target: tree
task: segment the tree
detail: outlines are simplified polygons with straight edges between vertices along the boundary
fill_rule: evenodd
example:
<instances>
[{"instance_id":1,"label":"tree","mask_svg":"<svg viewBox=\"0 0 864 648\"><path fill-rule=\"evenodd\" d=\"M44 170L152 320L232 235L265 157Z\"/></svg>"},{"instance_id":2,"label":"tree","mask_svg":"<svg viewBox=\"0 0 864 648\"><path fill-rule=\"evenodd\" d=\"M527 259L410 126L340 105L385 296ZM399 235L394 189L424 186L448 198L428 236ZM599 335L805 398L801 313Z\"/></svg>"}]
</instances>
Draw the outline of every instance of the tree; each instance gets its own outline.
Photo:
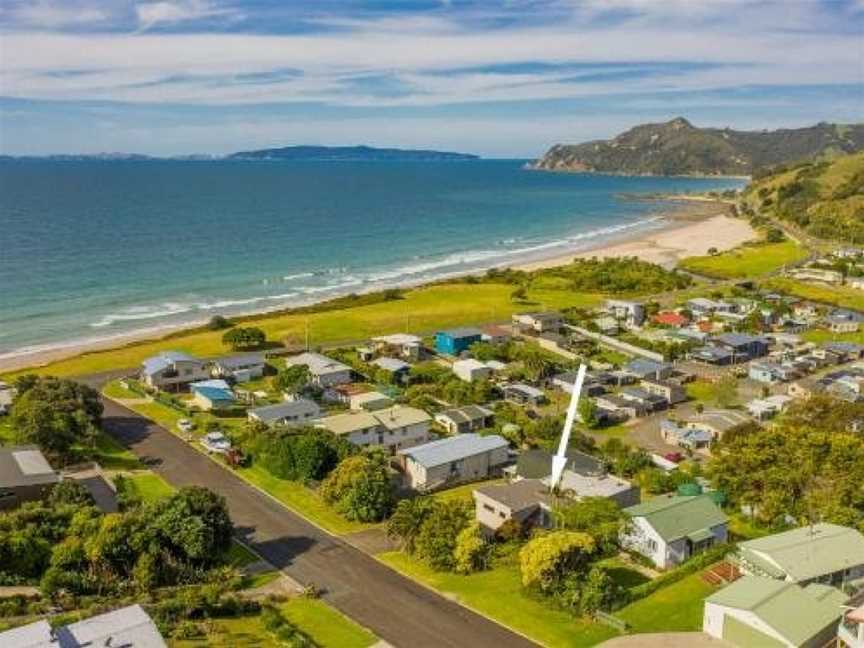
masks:
<instances>
[{"instance_id":1,"label":"tree","mask_svg":"<svg viewBox=\"0 0 864 648\"><path fill-rule=\"evenodd\" d=\"M230 546L233 527L224 498L202 487L193 486L183 488L175 494L157 503L152 511L148 512L154 528L161 534L162 541L176 556L189 561L212 565L222 553Z\"/></svg>"},{"instance_id":2,"label":"tree","mask_svg":"<svg viewBox=\"0 0 864 648\"><path fill-rule=\"evenodd\" d=\"M95 500L89 491L80 482L73 479L65 479L54 486L48 498L48 502L50 506L56 506L65 504L79 506L90 506L95 505Z\"/></svg>"},{"instance_id":3,"label":"tree","mask_svg":"<svg viewBox=\"0 0 864 648\"><path fill-rule=\"evenodd\" d=\"M212 331L216 331L225 329L231 327L232 323L227 319L220 315L214 315L208 323L207 328Z\"/></svg>"},{"instance_id":4,"label":"tree","mask_svg":"<svg viewBox=\"0 0 864 648\"><path fill-rule=\"evenodd\" d=\"M307 365L293 365L279 370L277 374L272 380L274 388L292 394L298 394L308 385L311 379L311 373Z\"/></svg>"},{"instance_id":5,"label":"tree","mask_svg":"<svg viewBox=\"0 0 864 648\"><path fill-rule=\"evenodd\" d=\"M510 297L511 301L518 302L524 302L527 298L527 290L524 285L520 285L511 292Z\"/></svg>"},{"instance_id":6,"label":"tree","mask_svg":"<svg viewBox=\"0 0 864 648\"><path fill-rule=\"evenodd\" d=\"M37 445L46 453L63 458L67 457L73 446L77 444L88 445L97 433L103 409L98 392L89 387L73 381L51 377L24 378L16 384L24 388L15 399L11 411L11 419L17 443L31 443Z\"/></svg>"},{"instance_id":7,"label":"tree","mask_svg":"<svg viewBox=\"0 0 864 648\"><path fill-rule=\"evenodd\" d=\"M594 400L588 397L584 397L579 400L578 407L579 419L587 428L592 429L596 428L599 424L598 408Z\"/></svg>"},{"instance_id":8,"label":"tree","mask_svg":"<svg viewBox=\"0 0 864 648\"><path fill-rule=\"evenodd\" d=\"M474 521L460 531L457 535L453 554L454 568L457 573L466 574L485 569L489 558L490 546L486 541L480 529L479 523Z\"/></svg>"},{"instance_id":9,"label":"tree","mask_svg":"<svg viewBox=\"0 0 864 648\"><path fill-rule=\"evenodd\" d=\"M248 350L262 347L266 341L266 335L260 328L254 327L242 328L244 327L237 327L229 330L223 335L222 340L223 344L229 346L234 350Z\"/></svg>"},{"instance_id":10,"label":"tree","mask_svg":"<svg viewBox=\"0 0 864 648\"><path fill-rule=\"evenodd\" d=\"M455 567L456 561L454 555L458 535L472 521L473 513L469 503L457 500L436 502L436 505L423 521L415 540L415 552L417 556L435 570L442 571L452 571Z\"/></svg>"},{"instance_id":11,"label":"tree","mask_svg":"<svg viewBox=\"0 0 864 648\"><path fill-rule=\"evenodd\" d=\"M589 572L581 589L580 606L582 614L589 614L601 610L609 610L615 602L623 596L623 588L614 582L607 569L600 567L594 567Z\"/></svg>"},{"instance_id":12,"label":"tree","mask_svg":"<svg viewBox=\"0 0 864 648\"><path fill-rule=\"evenodd\" d=\"M520 347L516 355L518 359L522 362L528 376L532 381L537 381L549 375L553 371L554 366L543 352L534 346L526 344Z\"/></svg>"},{"instance_id":13,"label":"tree","mask_svg":"<svg viewBox=\"0 0 864 648\"><path fill-rule=\"evenodd\" d=\"M596 543L593 537L585 533L564 530L552 532L535 537L523 546L519 553L519 557L522 582L525 587L536 587L543 591L552 592L569 573L582 571L596 552Z\"/></svg>"},{"instance_id":14,"label":"tree","mask_svg":"<svg viewBox=\"0 0 864 648\"><path fill-rule=\"evenodd\" d=\"M586 497L580 500L567 503L555 509L554 516L559 527L571 531L577 531L591 534L595 539L599 551L605 555L613 554L618 551L620 534L627 528L628 519L616 502L604 497Z\"/></svg>"},{"instance_id":15,"label":"tree","mask_svg":"<svg viewBox=\"0 0 864 648\"><path fill-rule=\"evenodd\" d=\"M320 492L325 501L331 504L348 519L366 522L376 522L385 518L392 509L394 496L387 469L386 457L381 452L369 452L348 457L339 464L322 483Z\"/></svg>"},{"instance_id":16,"label":"tree","mask_svg":"<svg viewBox=\"0 0 864 648\"><path fill-rule=\"evenodd\" d=\"M766 233L765 240L770 243L777 243L782 242L785 238L785 234L781 229L777 228L770 228Z\"/></svg>"},{"instance_id":17,"label":"tree","mask_svg":"<svg viewBox=\"0 0 864 648\"><path fill-rule=\"evenodd\" d=\"M400 500L397 504L392 515L387 523L386 532L388 537L399 540L407 553L413 554L415 550L415 540L424 521L435 507L436 500L428 497L415 497Z\"/></svg>"}]
</instances>

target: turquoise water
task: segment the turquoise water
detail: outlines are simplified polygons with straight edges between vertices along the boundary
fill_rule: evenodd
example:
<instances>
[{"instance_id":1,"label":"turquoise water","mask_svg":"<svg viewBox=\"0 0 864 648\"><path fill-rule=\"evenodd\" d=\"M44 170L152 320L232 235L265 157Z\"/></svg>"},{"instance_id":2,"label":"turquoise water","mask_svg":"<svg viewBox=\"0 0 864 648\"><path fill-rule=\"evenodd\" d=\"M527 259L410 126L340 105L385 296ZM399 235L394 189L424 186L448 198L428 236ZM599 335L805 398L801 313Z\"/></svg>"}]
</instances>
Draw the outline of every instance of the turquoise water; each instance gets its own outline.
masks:
<instances>
[{"instance_id":1,"label":"turquoise water","mask_svg":"<svg viewBox=\"0 0 864 648\"><path fill-rule=\"evenodd\" d=\"M619 194L702 190L740 186L741 181L724 179L659 178L547 173L523 170L524 161L431 162L126 162L18 160L0 162L0 356L208 319L212 316L287 307L340 294L433 278L565 252L637 229L658 227L659 203L627 200Z\"/></svg>"}]
</instances>

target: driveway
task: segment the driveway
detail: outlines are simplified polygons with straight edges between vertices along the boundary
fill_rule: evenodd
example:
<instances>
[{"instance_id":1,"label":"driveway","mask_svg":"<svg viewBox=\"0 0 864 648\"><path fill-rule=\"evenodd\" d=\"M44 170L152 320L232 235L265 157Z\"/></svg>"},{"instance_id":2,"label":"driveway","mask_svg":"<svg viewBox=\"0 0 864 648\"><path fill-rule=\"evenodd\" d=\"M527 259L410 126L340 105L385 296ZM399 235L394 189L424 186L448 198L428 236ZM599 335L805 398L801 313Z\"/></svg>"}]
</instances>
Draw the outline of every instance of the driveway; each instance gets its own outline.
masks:
<instances>
[{"instance_id":1,"label":"driveway","mask_svg":"<svg viewBox=\"0 0 864 648\"><path fill-rule=\"evenodd\" d=\"M352 546L314 526L187 445L160 426L112 401L105 399L104 429L120 441L174 486L200 485L224 496L239 535L267 560L301 583L316 585L324 600L392 645L401 648L480 647L501 648L534 646L532 642L400 575Z\"/></svg>"}]
</instances>

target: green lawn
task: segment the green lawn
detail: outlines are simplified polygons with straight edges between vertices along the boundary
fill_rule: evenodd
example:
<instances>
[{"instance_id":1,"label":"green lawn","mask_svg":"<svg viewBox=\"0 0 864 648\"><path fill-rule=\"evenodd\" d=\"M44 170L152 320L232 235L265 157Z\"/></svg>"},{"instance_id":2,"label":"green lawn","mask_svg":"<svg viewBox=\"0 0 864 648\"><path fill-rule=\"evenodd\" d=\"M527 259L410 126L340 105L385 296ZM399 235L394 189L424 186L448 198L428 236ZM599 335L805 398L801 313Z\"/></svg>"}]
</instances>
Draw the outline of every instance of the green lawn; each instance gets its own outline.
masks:
<instances>
[{"instance_id":1,"label":"green lawn","mask_svg":"<svg viewBox=\"0 0 864 648\"><path fill-rule=\"evenodd\" d=\"M547 646L576 647L592 646L616 635L614 629L577 618L540 600L527 595L522 588L518 567L514 565L500 565L491 570L465 576L449 573L435 572L403 552L388 552L376 556L384 563L408 576L437 590L443 594L526 635Z\"/></svg>"},{"instance_id":2,"label":"green lawn","mask_svg":"<svg viewBox=\"0 0 864 648\"><path fill-rule=\"evenodd\" d=\"M616 616L628 623L632 633L640 633L688 631L699 631L702 627L704 598L714 592L716 588L702 581L700 574L696 573L686 577L616 612Z\"/></svg>"},{"instance_id":3,"label":"green lawn","mask_svg":"<svg viewBox=\"0 0 864 648\"><path fill-rule=\"evenodd\" d=\"M140 394L138 394L128 389L122 385L120 380L116 380L108 383L103 389L103 393L110 398L117 399L134 399L141 398Z\"/></svg>"},{"instance_id":4,"label":"green lawn","mask_svg":"<svg viewBox=\"0 0 864 648\"><path fill-rule=\"evenodd\" d=\"M113 471L129 471L142 469L144 466L134 454L105 433L101 431L96 439L94 460L97 461L104 470Z\"/></svg>"},{"instance_id":5,"label":"green lawn","mask_svg":"<svg viewBox=\"0 0 864 648\"><path fill-rule=\"evenodd\" d=\"M157 474L149 472L139 474L131 475L127 477L133 492L139 496L143 502L148 503L172 495L176 489Z\"/></svg>"},{"instance_id":6,"label":"green lawn","mask_svg":"<svg viewBox=\"0 0 864 648\"><path fill-rule=\"evenodd\" d=\"M512 286L501 284L466 284L454 283L428 286L406 291L403 299L318 313L270 315L255 318L254 325L264 330L269 340L298 342L304 339L307 323L312 345L349 342L389 333L411 331L420 333L432 332L438 328L505 320L514 312L531 308L511 301ZM199 331L175 334L161 340L138 343L115 349L90 353L37 368L37 372L63 376L94 373L111 369L136 367L145 358L161 350L176 349L202 357L220 355L228 351L221 342L223 331ZM546 308L555 309L573 306L590 307L602 302L603 296L562 290L543 289L529 292L529 300ZM9 376L27 372L18 370Z\"/></svg>"},{"instance_id":7,"label":"green lawn","mask_svg":"<svg viewBox=\"0 0 864 648\"><path fill-rule=\"evenodd\" d=\"M679 264L679 268L701 275L724 279L757 277L782 268L783 266L805 259L808 251L790 239L779 243L762 243L745 245L727 252L711 256L699 256L683 259Z\"/></svg>"},{"instance_id":8,"label":"green lawn","mask_svg":"<svg viewBox=\"0 0 864 648\"><path fill-rule=\"evenodd\" d=\"M365 648L377 642L375 636L320 600L298 598L279 605L280 611L285 617L313 639L317 645L327 648ZM225 619L216 619L208 622L208 632L206 638L191 640L167 640L171 648L200 648L209 647L232 648L274 648L285 645L279 642L263 627L259 615Z\"/></svg>"},{"instance_id":9,"label":"green lawn","mask_svg":"<svg viewBox=\"0 0 864 648\"><path fill-rule=\"evenodd\" d=\"M261 558L255 553L244 545L234 541L224 558L227 563L234 567L241 568L247 565L258 562Z\"/></svg>"}]
</instances>

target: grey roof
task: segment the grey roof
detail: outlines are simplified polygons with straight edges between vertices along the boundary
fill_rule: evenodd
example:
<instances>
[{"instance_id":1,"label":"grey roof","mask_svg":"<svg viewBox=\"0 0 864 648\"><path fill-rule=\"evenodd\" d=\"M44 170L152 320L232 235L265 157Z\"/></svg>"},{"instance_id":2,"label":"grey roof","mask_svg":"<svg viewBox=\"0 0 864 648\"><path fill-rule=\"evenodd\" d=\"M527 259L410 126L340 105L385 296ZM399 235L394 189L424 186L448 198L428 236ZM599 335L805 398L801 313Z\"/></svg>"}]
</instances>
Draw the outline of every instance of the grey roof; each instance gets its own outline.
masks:
<instances>
[{"instance_id":1,"label":"grey roof","mask_svg":"<svg viewBox=\"0 0 864 648\"><path fill-rule=\"evenodd\" d=\"M529 385L521 383L517 383L513 384L507 385L503 389L521 392L524 395L531 398L541 398L545 397L544 391Z\"/></svg>"},{"instance_id":2,"label":"grey roof","mask_svg":"<svg viewBox=\"0 0 864 648\"><path fill-rule=\"evenodd\" d=\"M263 353L248 353L244 354L239 354L222 357L213 361L215 365L225 370L232 370L253 365L263 365L265 362L265 357Z\"/></svg>"},{"instance_id":3,"label":"grey roof","mask_svg":"<svg viewBox=\"0 0 864 648\"><path fill-rule=\"evenodd\" d=\"M692 351L690 355L703 358L718 359L726 358L732 356L732 352L727 349L711 346L702 346Z\"/></svg>"},{"instance_id":4,"label":"grey roof","mask_svg":"<svg viewBox=\"0 0 864 648\"><path fill-rule=\"evenodd\" d=\"M827 317L829 320L837 322L851 322L864 323L864 314L847 309L834 309Z\"/></svg>"},{"instance_id":5,"label":"grey roof","mask_svg":"<svg viewBox=\"0 0 864 648\"><path fill-rule=\"evenodd\" d=\"M309 400L300 398L295 400L282 402L277 404L259 407L249 410L248 414L253 416L266 424L281 420L288 417L301 417L311 415L315 416L320 413L320 409L317 404Z\"/></svg>"},{"instance_id":6,"label":"grey roof","mask_svg":"<svg viewBox=\"0 0 864 648\"><path fill-rule=\"evenodd\" d=\"M0 487L12 488L24 486L53 484L60 481L59 475L53 470L37 446L25 446L0 448Z\"/></svg>"},{"instance_id":7,"label":"grey roof","mask_svg":"<svg viewBox=\"0 0 864 648\"><path fill-rule=\"evenodd\" d=\"M411 365L401 360L388 357L381 357L372 361L372 364L390 372L397 372L409 369Z\"/></svg>"},{"instance_id":8,"label":"grey roof","mask_svg":"<svg viewBox=\"0 0 864 648\"><path fill-rule=\"evenodd\" d=\"M517 473L520 477L532 479L541 479L549 476L551 472L552 453L542 449L531 449L523 452L519 455L517 462ZM567 460L566 468L576 473L584 475L606 474L605 466L601 460L577 450L569 449L567 453Z\"/></svg>"},{"instance_id":9,"label":"grey roof","mask_svg":"<svg viewBox=\"0 0 864 648\"><path fill-rule=\"evenodd\" d=\"M641 358L637 358L630 361L624 368L628 372L640 376L645 375L670 368L670 364L663 362L657 362L652 360Z\"/></svg>"},{"instance_id":10,"label":"grey roof","mask_svg":"<svg viewBox=\"0 0 864 648\"><path fill-rule=\"evenodd\" d=\"M549 487L539 479L522 479L506 484L501 484L479 487L473 492L478 493L506 506L513 511L519 511L550 502Z\"/></svg>"},{"instance_id":11,"label":"grey roof","mask_svg":"<svg viewBox=\"0 0 864 648\"><path fill-rule=\"evenodd\" d=\"M201 364L204 362L186 353L177 351L163 351L156 355L146 359L142 363L145 375L152 375L167 368L171 367L174 363L183 361Z\"/></svg>"},{"instance_id":12,"label":"grey roof","mask_svg":"<svg viewBox=\"0 0 864 648\"><path fill-rule=\"evenodd\" d=\"M860 354L864 349L864 345L842 341L827 341L822 344L822 346L825 350L838 352L848 354Z\"/></svg>"},{"instance_id":13,"label":"grey roof","mask_svg":"<svg viewBox=\"0 0 864 648\"><path fill-rule=\"evenodd\" d=\"M12 648L86 648L108 646L119 648L168 648L166 644L153 621L140 605L136 604L57 628L53 633L49 623L43 620L21 627L0 633L0 646Z\"/></svg>"},{"instance_id":14,"label":"grey roof","mask_svg":"<svg viewBox=\"0 0 864 648\"><path fill-rule=\"evenodd\" d=\"M452 338L458 338L479 336L482 337L482 332L479 328L471 327L460 327L437 332L437 335L445 335Z\"/></svg>"},{"instance_id":15,"label":"grey roof","mask_svg":"<svg viewBox=\"0 0 864 648\"><path fill-rule=\"evenodd\" d=\"M755 342L760 342L765 343L764 338L742 333L729 332L718 335L714 338L714 341L719 343L737 347L749 345Z\"/></svg>"},{"instance_id":16,"label":"grey roof","mask_svg":"<svg viewBox=\"0 0 864 648\"><path fill-rule=\"evenodd\" d=\"M444 410L438 413L435 417L446 417L457 423L471 422L484 419L493 415L492 411L484 407L473 405L469 405L463 407Z\"/></svg>"},{"instance_id":17,"label":"grey roof","mask_svg":"<svg viewBox=\"0 0 864 648\"><path fill-rule=\"evenodd\" d=\"M445 464L472 456L499 449L504 449L508 448L508 441L497 435L482 436L472 433L448 437L399 451L398 455L409 457L419 464L428 468Z\"/></svg>"},{"instance_id":18,"label":"grey roof","mask_svg":"<svg viewBox=\"0 0 864 648\"><path fill-rule=\"evenodd\" d=\"M351 371L351 367L345 364L318 353L305 352L295 356L286 358L286 365L290 366L305 365L313 375L323 375L347 371Z\"/></svg>"}]
</instances>

